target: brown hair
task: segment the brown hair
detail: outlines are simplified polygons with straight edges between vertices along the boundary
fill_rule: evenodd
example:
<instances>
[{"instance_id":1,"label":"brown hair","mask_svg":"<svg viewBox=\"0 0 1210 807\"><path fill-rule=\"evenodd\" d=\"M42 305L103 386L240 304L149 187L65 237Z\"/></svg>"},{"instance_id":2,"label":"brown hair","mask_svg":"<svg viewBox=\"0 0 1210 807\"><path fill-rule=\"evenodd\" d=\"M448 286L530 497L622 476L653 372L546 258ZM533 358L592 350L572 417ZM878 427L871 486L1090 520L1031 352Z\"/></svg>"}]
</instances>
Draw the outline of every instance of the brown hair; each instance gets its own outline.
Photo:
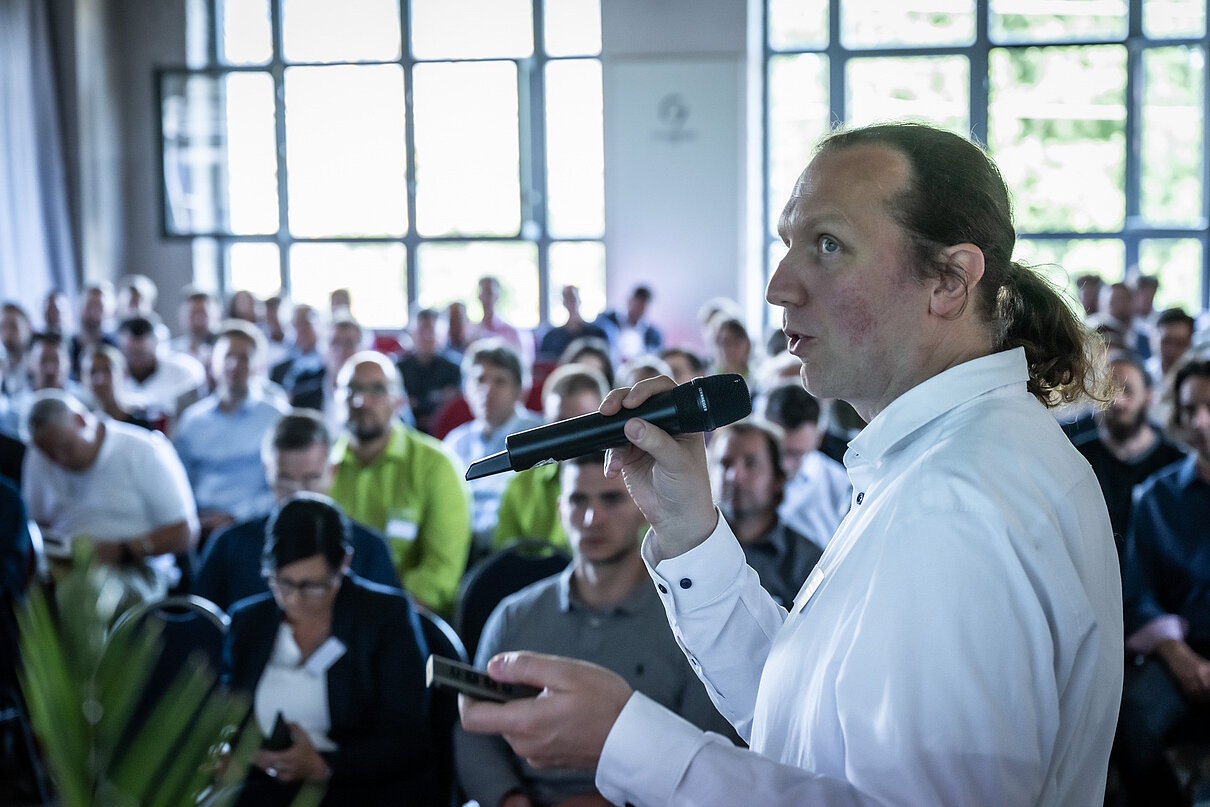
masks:
<instances>
[{"instance_id":1,"label":"brown hair","mask_svg":"<svg viewBox=\"0 0 1210 807\"><path fill-rule=\"evenodd\" d=\"M977 284L974 304L980 319L988 325L995 351L1024 347L1029 370L1028 390L1047 406L1058 406L1087 396L1102 402L1110 396L1104 380L1103 348L1099 339L1087 329L1063 295L1034 269L1011 259L1016 238L1008 190L996 165L979 146L951 132L920 123L886 123L835 132L820 143L820 154L863 145L883 146L904 155L911 171L907 187L893 199L891 213L902 228L914 253L915 272L920 281L959 271L938 258L940 249L965 242L979 247L984 257L984 274Z\"/></svg>"}]
</instances>

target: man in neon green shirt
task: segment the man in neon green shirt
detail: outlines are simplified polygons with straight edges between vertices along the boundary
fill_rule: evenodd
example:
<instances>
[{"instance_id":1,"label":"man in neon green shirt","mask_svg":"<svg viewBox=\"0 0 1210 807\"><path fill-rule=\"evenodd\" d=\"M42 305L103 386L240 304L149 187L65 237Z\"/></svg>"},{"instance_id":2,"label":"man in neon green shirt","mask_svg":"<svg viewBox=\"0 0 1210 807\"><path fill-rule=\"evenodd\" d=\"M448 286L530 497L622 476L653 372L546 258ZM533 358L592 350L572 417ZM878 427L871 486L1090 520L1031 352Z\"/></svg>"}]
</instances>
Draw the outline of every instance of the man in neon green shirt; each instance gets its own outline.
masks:
<instances>
[{"instance_id":1,"label":"man in neon green shirt","mask_svg":"<svg viewBox=\"0 0 1210 807\"><path fill-rule=\"evenodd\" d=\"M460 472L438 442L402 424L394 416L405 398L395 365L382 354L367 350L353 355L341 369L337 381L337 398L348 403L347 433L333 446L334 476L330 494L353 519L383 532L403 585L421 605L442 614L449 614L467 560L470 542L470 515L468 495Z\"/></svg>"},{"instance_id":2,"label":"man in neon green shirt","mask_svg":"<svg viewBox=\"0 0 1210 807\"><path fill-rule=\"evenodd\" d=\"M558 510L560 486L558 465L552 464L537 467L516 475L509 483L501 497L497 523L493 538L493 549L500 549L519 540L533 539L546 541L570 552L568 539L561 525ZM592 367L581 364L569 364L557 368L547 379L544 386L543 410L546 421L553 422L597 411L608 390L608 384L603 375Z\"/></svg>"}]
</instances>

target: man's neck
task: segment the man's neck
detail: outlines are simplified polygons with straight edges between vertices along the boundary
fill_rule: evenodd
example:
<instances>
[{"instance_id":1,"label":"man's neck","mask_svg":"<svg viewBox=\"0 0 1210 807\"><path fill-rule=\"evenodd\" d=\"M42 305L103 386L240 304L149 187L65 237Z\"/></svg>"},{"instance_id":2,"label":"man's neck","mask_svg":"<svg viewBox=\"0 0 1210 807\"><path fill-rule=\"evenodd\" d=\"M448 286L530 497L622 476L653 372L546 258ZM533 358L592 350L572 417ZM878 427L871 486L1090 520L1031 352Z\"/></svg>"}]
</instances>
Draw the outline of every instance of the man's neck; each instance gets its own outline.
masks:
<instances>
[{"instance_id":1,"label":"man's neck","mask_svg":"<svg viewBox=\"0 0 1210 807\"><path fill-rule=\"evenodd\" d=\"M649 579L636 545L635 551L614 562L597 564L577 558L571 581L574 593L585 605L594 610L602 610L615 607L627 599Z\"/></svg>"},{"instance_id":2,"label":"man's neck","mask_svg":"<svg viewBox=\"0 0 1210 807\"><path fill-rule=\"evenodd\" d=\"M1145 422L1136 433L1128 437L1121 439L1115 438L1103 424L1098 426L1098 435L1102 442L1114 457L1123 462L1129 462L1151 450L1158 440L1158 436L1153 428Z\"/></svg>"},{"instance_id":3,"label":"man's neck","mask_svg":"<svg viewBox=\"0 0 1210 807\"><path fill-rule=\"evenodd\" d=\"M218 407L221 412L228 413L234 411L243 405L248 398L249 394L249 390L245 389L238 393L232 390L228 390L220 394L218 402Z\"/></svg>"},{"instance_id":4,"label":"man's neck","mask_svg":"<svg viewBox=\"0 0 1210 807\"><path fill-rule=\"evenodd\" d=\"M351 436L349 444L349 450L361 465L368 466L384 453L391 439L392 432L389 427L382 435L367 441L361 441L355 436Z\"/></svg>"},{"instance_id":5,"label":"man's neck","mask_svg":"<svg viewBox=\"0 0 1210 807\"><path fill-rule=\"evenodd\" d=\"M129 372L132 378L138 382L141 383L147 380L150 376L154 374L158 367L158 362L153 362L149 367L141 370L137 370L132 367Z\"/></svg>"},{"instance_id":6,"label":"man's neck","mask_svg":"<svg viewBox=\"0 0 1210 807\"><path fill-rule=\"evenodd\" d=\"M777 526L778 520L776 510L769 512L762 512L748 515L729 518L728 522L738 541L742 544L759 544Z\"/></svg>"}]
</instances>

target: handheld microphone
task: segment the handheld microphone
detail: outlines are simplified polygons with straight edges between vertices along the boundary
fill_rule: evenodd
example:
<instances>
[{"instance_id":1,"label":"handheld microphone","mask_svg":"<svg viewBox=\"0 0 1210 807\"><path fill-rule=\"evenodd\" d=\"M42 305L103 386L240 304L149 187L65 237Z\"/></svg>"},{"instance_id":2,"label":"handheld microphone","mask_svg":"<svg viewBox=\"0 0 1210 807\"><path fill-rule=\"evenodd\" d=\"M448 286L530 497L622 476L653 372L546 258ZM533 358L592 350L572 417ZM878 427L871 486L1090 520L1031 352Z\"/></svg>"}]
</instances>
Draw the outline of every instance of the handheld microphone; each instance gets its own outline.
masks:
<instances>
[{"instance_id":1,"label":"handheld microphone","mask_svg":"<svg viewBox=\"0 0 1210 807\"><path fill-rule=\"evenodd\" d=\"M614 415L591 413L508 435L505 441L506 449L472 463L464 476L469 481L509 470L522 471L539 464L569 459L627 444L623 425L632 418L642 418L672 435L709 431L734 422L750 414L752 407L750 393L744 378L736 373L698 378L656 395L634 409L623 409Z\"/></svg>"}]
</instances>

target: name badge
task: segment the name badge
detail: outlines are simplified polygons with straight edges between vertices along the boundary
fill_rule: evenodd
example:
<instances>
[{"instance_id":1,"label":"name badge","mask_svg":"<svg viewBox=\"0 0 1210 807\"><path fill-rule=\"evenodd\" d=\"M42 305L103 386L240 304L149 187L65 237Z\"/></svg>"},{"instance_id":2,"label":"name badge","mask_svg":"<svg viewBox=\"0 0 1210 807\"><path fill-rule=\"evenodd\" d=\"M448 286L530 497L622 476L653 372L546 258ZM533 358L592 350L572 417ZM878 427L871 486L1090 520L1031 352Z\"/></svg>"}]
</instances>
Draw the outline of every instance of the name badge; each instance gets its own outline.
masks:
<instances>
[{"instance_id":1,"label":"name badge","mask_svg":"<svg viewBox=\"0 0 1210 807\"><path fill-rule=\"evenodd\" d=\"M411 542L416 539L418 532L418 524L415 522L396 518L392 518L387 522L385 533L388 538L407 542Z\"/></svg>"},{"instance_id":2,"label":"name badge","mask_svg":"<svg viewBox=\"0 0 1210 807\"><path fill-rule=\"evenodd\" d=\"M337 638L332 636L320 645L311 655L303 666L306 671L313 676L318 677L326 674L327 670L346 653L347 647Z\"/></svg>"}]
</instances>

